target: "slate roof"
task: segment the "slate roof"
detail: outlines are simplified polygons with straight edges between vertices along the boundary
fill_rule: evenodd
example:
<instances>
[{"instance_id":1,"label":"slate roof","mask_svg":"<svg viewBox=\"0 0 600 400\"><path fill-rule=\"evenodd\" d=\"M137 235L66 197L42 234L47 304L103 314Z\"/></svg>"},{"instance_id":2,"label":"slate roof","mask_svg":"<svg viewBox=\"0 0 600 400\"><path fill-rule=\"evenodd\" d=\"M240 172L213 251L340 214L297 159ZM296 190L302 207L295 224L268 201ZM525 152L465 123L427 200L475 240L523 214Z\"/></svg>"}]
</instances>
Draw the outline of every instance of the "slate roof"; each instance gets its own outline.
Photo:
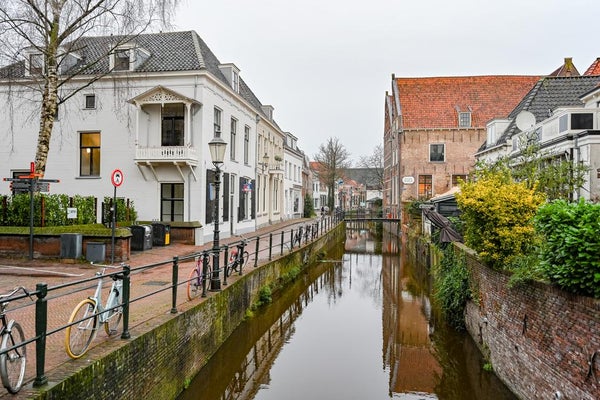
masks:
<instances>
[{"instance_id":1,"label":"slate roof","mask_svg":"<svg viewBox=\"0 0 600 400\"><path fill-rule=\"evenodd\" d=\"M400 106L402 111L402 129L444 128L458 128L458 112L471 112L471 127L484 128L489 120L499 117L505 117L531 88L540 76L472 76L470 77L436 77L414 78L395 78L398 89Z\"/></svg>"},{"instance_id":2,"label":"slate roof","mask_svg":"<svg viewBox=\"0 0 600 400\"><path fill-rule=\"evenodd\" d=\"M600 76L585 76L567 77L542 77L531 90L511 112L508 117L511 121L507 128L497 142L490 145L484 144L479 151L492 147L497 144L505 142L514 135L522 132L517 128L515 120L517 115L522 111L528 111L534 114L537 123L538 123L548 118L553 110L559 107L581 106L582 102L579 97L594 89L600 82Z\"/></svg>"},{"instance_id":3,"label":"slate roof","mask_svg":"<svg viewBox=\"0 0 600 400\"><path fill-rule=\"evenodd\" d=\"M83 63L95 60L99 60L96 64L85 71L82 75L104 74L109 71L109 57L104 55L117 43L121 43L143 49L149 54L148 58L131 72L142 72L146 73L159 72L194 71L206 70L225 85L232 86L219 68L221 62L202 39L195 31L180 31L142 34L129 40L124 36L114 36L84 37L63 46L81 57ZM256 111L266 118L260 101L244 81L240 77L240 95L254 107ZM23 78L25 74L25 64L24 61L0 68L0 78Z\"/></svg>"}]
</instances>

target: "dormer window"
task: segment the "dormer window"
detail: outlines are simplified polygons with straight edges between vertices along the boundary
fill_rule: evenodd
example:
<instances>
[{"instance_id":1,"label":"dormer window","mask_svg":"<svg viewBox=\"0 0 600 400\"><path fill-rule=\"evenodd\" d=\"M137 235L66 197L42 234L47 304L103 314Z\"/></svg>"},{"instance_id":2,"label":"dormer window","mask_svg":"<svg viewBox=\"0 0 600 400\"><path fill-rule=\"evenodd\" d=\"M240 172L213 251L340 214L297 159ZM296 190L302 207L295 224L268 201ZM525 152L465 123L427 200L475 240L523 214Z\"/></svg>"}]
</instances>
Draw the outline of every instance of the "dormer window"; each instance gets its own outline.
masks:
<instances>
[{"instance_id":1,"label":"dormer window","mask_svg":"<svg viewBox=\"0 0 600 400\"><path fill-rule=\"evenodd\" d=\"M458 115L459 123L459 127L464 128L472 127L471 126L471 113L469 112L459 112Z\"/></svg>"},{"instance_id":2,"label":"dormer window","mask_svg":"<svg viewBox=\"0 0 600 400\"><path fill-rule=\"evenodd\" d=\"M114 71L126 71L130 70L130 49L117 49L114 53Z\"/></svg>"},{"instance_id":3,"label":"dormer window","mask_svg":"<svg viewBox=\"0 0 600 400\"><path fill-rule=\"evenodd\" d=\"M43 54L37 53L35 54L30 54L29 59L29 74L32 75L40 75L43 73L44 69L44 58Z\"/></svg>"},{"instance_id":4,"label":"dormer window","mask_svg":"<svg viewBox=\"0 0 600 400\"><path fill-rule=\"evenodd\" d=\"M235 70L233 71L232 82L233 90L237 93L239 93L239 75Z\"/></svg>"}]
</instances>

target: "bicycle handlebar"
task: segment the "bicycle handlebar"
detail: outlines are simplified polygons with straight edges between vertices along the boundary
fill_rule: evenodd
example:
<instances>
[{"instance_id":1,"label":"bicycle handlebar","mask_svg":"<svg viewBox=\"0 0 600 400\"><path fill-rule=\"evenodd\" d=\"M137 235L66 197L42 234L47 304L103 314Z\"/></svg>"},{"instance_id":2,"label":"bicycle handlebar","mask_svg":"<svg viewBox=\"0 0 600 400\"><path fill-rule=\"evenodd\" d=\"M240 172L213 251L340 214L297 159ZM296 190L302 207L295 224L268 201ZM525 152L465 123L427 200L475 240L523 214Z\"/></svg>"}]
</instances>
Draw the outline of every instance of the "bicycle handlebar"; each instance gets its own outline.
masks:
<instances>
[{"instance_id":1,"label":"bicycle handlebar","mask_svg":"<svg viewBox=\"0 0 600 400\"><path fill-rule=\"evenodd\" d=\"M15 287L10 293L4 295L0 295L0 300L6 299L11 297L18 292L18 291L23 290L24 293L31 298L31 297L28 291L22 286L17 286L19 287Z\"/></svg>"}]
</instances>

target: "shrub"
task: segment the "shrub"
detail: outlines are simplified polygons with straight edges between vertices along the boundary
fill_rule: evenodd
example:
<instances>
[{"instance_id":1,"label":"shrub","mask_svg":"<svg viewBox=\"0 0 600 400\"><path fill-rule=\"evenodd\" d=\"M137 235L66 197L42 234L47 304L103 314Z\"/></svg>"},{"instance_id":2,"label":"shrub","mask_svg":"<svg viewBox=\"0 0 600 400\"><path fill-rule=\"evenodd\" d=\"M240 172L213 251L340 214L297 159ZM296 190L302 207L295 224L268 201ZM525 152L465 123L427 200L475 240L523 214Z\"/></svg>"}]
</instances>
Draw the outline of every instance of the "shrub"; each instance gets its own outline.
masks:
<instances>
[{"instance_id":1,"label":"shrub","mask_svg":"<svg viewBox=\"0 0 600 400\"><path fill-rule=\"evenodd\" d=\"M454 250L454 246L448 246L444 251L444 256L438 265L434 267L433 273L434 277L434 284L433 282L434 293L433 297L435 302L439 307L443 314L445 319L449 325L459 330L464 329L464 310L467 302L471 296L469 285L469 273L466 266L466 262L464 254L457 255Z\"/></svg>"},{"instance_id":2,"label":"shrub","mask_svg":"<svg viewBox=\"0 0 600 400\"><path fill-rule=\"evenodd\" d=\"M465 223L464 230L465 244L477 251L481 259L493 268L501 269L519 256L530 253L535 246L537 238L533 224L533 218L544 199L544 195L538 192L533 188L528 188L526 182L513 182L509 170L496 170L481 174L478 180L462 183L456 197L461 212L461 216Z\"/></svg>"},{"instance_id":3,"label":"shrub","mask_svg":"<svg viewBox=\"0 0 600 400\"><path fill-rule=\"evenodd\" d=\"M597 231L600 226L600 204L594 204L581 200L577 203L568 203L563 200L556 200L541 207L535 218L535 228L543 238L541 249L541 267L550 281L555 283L562 288L575 293L600 298L600 236Z\"/></svg>"}]
</instances>

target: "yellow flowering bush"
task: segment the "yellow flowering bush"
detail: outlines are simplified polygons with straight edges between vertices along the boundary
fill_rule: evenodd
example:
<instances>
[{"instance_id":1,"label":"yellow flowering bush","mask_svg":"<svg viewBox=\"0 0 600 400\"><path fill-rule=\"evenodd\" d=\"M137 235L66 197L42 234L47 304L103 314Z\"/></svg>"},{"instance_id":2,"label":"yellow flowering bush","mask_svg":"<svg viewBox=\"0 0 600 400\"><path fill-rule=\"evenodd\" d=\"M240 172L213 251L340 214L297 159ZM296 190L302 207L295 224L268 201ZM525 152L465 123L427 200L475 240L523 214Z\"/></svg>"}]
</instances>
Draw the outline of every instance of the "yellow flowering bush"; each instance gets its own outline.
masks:
<instances>
[{"instance_id":1,"label":"yellow flowering bush","mask_svg":"<svg viewBox=\"0 0 600 400\"><path fill-rule=\"evenodd\" d=\"M460 191L456 197L465 224L464 233L465 244L477 252L483 261L495 268L501 269L514 261L516 257L527 254L535 245L537 237L534 228L533 219L539 207L545 200L544 195L533 188L528 188L526 182L514 182L508 170L498 170L480 175L476 181L465 182L461 184Z\"/></svg>"}]
</instances>

